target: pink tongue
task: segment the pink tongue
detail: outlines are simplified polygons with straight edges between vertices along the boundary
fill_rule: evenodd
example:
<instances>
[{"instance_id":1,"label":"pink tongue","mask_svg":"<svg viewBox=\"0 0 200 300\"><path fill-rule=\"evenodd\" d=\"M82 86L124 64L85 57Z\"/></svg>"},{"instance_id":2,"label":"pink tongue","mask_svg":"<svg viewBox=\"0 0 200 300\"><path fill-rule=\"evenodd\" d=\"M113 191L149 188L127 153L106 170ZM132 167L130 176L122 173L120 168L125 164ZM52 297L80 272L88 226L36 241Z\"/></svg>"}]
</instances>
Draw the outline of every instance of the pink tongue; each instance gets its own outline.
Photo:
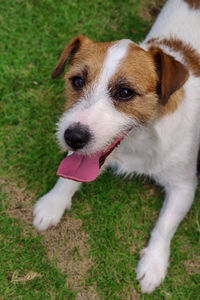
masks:
<instances>
[{"instance_id":1,"label":"pink tongue","mask_svg":"<svg viewBox=\"0 0 200 300\"><path fill-rule=\"evenodd\" d=\"M66 178L77 181L84 182L89 182L95 180L99 173L100 168L102 164L103 164L105 159L112 151L115 147L123 138L126 134L127 133L123 133L121 137L116 139L104 152L89 156L80 155L76 153L74 153L68 156L64 159L62 160L57 171L57 175Z\"/></svg>"},{"instance_id":2,"label":"pink tongue","mask_svg":"<svg viewBox=\"0 0 200 300\"><path fill-rule=\"evenodd\" d=\"M64 158L66 159L63 159L59 166L57 173L57 175L66 178L82 182L89 182L95 180L98 175L99 171L99 159L101 155L102 154L98 154L91 156L85 156L74 153Z\"/></svg>"}]
</instances>

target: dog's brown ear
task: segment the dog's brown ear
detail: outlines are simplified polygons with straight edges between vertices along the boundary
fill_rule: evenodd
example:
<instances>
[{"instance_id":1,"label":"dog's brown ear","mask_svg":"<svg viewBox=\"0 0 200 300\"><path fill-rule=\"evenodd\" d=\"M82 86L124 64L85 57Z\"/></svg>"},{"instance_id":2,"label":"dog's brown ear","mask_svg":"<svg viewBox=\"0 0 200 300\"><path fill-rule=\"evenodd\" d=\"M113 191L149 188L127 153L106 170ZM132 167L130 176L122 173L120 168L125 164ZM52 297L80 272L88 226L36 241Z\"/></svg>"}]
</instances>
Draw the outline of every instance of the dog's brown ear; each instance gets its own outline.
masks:
<instances>
[{"instance_id":1,"label":"dog's brown ear","mask_svg":"<svg viewBox=\"0 0 200 300\"><path fill-rule=\"evenodd\" d=\"M54 79L61 75L64 71L67 60L71 60L76 53L77 53L81 46L85 41L91 41L86 37L81 35L72 39L66 46L61 54L57 64L52 73L52 79Z\"/></svg>"},{"instance_id":2,"label":"dog's brown ear","mask_svg":"<svg viewBox=\"0 0 200 300\"><path fill-rule=\"evenodd\" d=\"M181 88L188 78L189 74L188 71L183 64L174 59L173 57L163 52L160 48L156 47L152 47L149 49L151 56L152 54L155 64L159 79L158 90L159 97L162 104L165 105L170 97L174 92L180 88Z\"/></svg>"}]
</instances>

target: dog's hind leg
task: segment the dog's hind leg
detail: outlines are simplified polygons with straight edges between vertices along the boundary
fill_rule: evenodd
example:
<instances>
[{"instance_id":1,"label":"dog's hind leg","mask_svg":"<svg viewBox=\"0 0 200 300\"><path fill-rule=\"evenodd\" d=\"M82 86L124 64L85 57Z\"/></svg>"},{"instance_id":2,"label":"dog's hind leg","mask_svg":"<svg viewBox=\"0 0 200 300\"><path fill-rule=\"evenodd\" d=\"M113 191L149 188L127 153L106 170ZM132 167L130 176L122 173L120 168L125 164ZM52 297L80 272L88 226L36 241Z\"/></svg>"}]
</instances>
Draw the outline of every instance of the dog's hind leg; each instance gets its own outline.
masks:
<instances>
[{"instance_id":1,"label":"dog's hind leg","mask_svg":"<svg viewBox=\"0 0 200 300\"><path fill-rule=\"evenodd\" d=\"M59 178L53 189L49 191L49 192L39 199L35 205L33 213L34 219L33 223L36 229L40 231L45 230L51 226L56 226L60 220L65 210L71 208L71 204L72 198L74 194L80 187L81 183L75 181L62 178Z\"/></svg>"},{"instance_id":2,"label":"dog's hind leg","mask_svg":"<svg viewBox=\"0 0 200 300\"><path fill-rule=\"evenodd\" d=\"M141 258L137 267L136 274L137 272L137 278L140 282L142 292L147 293L151 293L162 281L165 277L167 269L170 252L170 242L178 226L186 214L189 210L192 204L196 187L196 178L189 181L169 185L166 189L166 198L158 220L155 227L152 232L150 240L147 247L141 253Z\"/></svg>"}]
</instances>

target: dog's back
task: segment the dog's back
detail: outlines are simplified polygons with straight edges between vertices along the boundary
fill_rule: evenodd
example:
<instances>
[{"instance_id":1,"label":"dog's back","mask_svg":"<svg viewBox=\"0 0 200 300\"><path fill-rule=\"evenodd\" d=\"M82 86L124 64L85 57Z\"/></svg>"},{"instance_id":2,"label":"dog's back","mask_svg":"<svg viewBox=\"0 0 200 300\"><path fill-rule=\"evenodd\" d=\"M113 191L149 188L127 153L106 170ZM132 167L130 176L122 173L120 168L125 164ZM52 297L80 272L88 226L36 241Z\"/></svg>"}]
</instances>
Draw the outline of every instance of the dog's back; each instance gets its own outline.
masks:
<instances>
[{"instance_id":1,"label":"dog's back","mask_svg":"<svg viewBox=\"0 0 200 300\"><path fill-rule=\"evenodd\" d=\"M193 47L200 53L200 37L199 39L200 33L200 1L196 0L197 1L191 0L169 0L164 7L150 31L145 40L145 42L150 39L159 37L160 38L177 38L181 40L185 43L189 43Z\"/></svg>"},{"instance_id":2,"label":"dog's back","mask_svg":"<svg viewBox=\"0 0 200 300\"><path fill-rule=\"evenodd\" d=\"M141 45L144 49L149 49L152 45L158 47L185 65L188 70L189 70L190 76L184 87L184 91L182 105L179 105L179 109L173 114L169 115L157 122L156 126L157 132L165 132L165 135L161 134L161 139L166 140L169 132L169 139L173 145L180 145L180 156L189 162L190 166L194 164L196 159L195 157L193 163L191 163L192 152L195 152L194 158L200 143L200 124L199 120L200 108L200 38L200 1L190 0L169 0L165 5L149 33L144 41ZM182 153L188 152L186 156ZM172 141L172 131L174 139Z\"/></svg>"}]
</instances>

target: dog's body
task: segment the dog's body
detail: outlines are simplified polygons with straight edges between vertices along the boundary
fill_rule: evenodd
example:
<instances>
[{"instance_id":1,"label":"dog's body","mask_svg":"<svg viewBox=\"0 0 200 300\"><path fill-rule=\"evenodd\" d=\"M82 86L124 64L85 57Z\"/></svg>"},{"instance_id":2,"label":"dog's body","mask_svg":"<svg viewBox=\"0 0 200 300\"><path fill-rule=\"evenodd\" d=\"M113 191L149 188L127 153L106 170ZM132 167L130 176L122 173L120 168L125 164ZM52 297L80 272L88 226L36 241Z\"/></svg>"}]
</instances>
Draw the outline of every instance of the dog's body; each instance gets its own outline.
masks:
<instances>
[{"instance_id":1,"label":"dog's body","mask_svg":"<svg viewBox=\"0 0 200 300\"><path fill-rule=\"evenodd\" d=\"M147 247L143 250L137 269L137 276L143 292L151 293L164 279L167 270L170 251L170 242L179 224L189 210L192 204L197 183L196 174L196 167L200 138L200 38L200 6L199 1L185 0L169 0L163 9L147 37L140 47L128 40L123 40L111 43L94 43L85 37L77 37L65 48L53 73L54 78L63 72L67 58L71 55L71 62L66 77L68 96L67 112L65 112L58 125L58 136L59 142L64 149L76 150L81 156L88 155L104 150L112 140L122 134L126 135L119 146L112 152L106 160L104 166L114 166L117 173L134 174L145 174L154 178L154 180L164 187L166 196L163 207ZM37 202L34 211L34 225L39 230L45 230L50 226L58 223L65 209L70 209L72 197L79 187L81 183L67 179L60 178L54 188ZM69 140L69 129L80 132L80 126L85 136L78 145Z\"/></svg>"}]
</instances>

